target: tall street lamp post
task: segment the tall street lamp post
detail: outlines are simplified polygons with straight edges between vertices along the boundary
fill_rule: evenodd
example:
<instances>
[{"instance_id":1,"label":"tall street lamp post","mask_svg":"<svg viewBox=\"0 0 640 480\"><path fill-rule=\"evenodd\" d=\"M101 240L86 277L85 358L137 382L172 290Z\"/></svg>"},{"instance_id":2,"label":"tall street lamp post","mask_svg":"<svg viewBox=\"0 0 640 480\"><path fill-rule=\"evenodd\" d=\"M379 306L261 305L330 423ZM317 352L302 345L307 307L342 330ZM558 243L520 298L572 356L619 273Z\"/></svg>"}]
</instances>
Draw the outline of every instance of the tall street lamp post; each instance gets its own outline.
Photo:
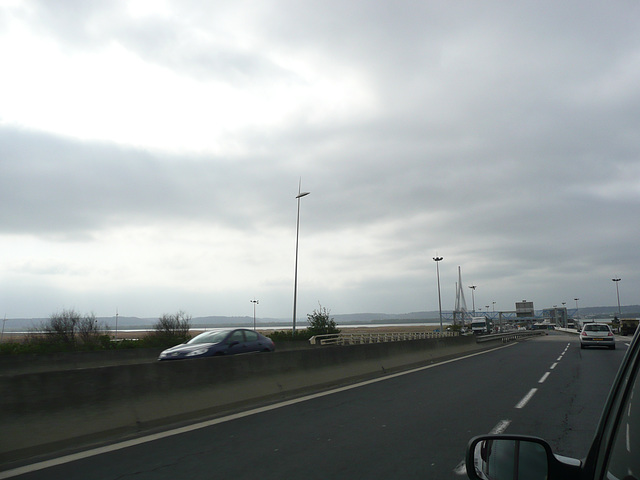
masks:
<instances>
[{"instance_id":1,"label":"tall street lamp post","mask_svg":"<svg viewBox=\"0 0 640 480\"><path fill-rule=\"evenodd\" d=\"M256 329L256 305L259 304L259 300L254 299L249 302L253 303L253 326L254 332Z\"/></svg>"},{"instance_id":2,"label":"tall street lamp post","mask_svg":"<svg viewBox=\"0 0 640 480\"><path fill-rule=\"evenodd\" d=\"M442 335L443 331L442 313L441 302L440 282L439 275L439 262L443 260L443 257L435 256L437 257L433 257L433 259L436 263L437 271L437 281L438 293L439 309L440 331L440 335Z\"/></svg>"},{"instance_id":3,"label":"tall street lamp post","mask_svg":"<svg viewBox=\"0 0 640 480\"><path fill-rule=\"evenodd\" d=\"M300 199L305 196L310 194L310 192L301 192L300 190L301 180L299 183L299 194L295 197L297 200L297 212L296 235L296 242L295 261L294 284L294 290L293 313L293 325L292 332L295 337L296 331L296 318L297 296L297 282L298 260L298 250L299 234L300 212Z\"/></svg>"},{"instance_id":4,"label":"tall street lamp post","mask_svg":"<svg viewBox=\"0 0 640 480\"><path fill-rule=\"evenodd\" d=\"M578 311L579 313L578 302L579 298L574 298L574 300L576 303L576 314L575 316L577 320L579 317Z\"/></svg>"},{"instance_id":5,"label":"tall street lamp post","mask_svg":"<svg viewBox=\"0 0 640 480\"><path fill-rule=\"evenodd\" d=\"M619 293L618 282L622 279L620 278L613 278L612 281L615 282L617 295L618 308L619 318L621 317L621 313L620 300Z\"/></svg>"},{"instance_id":6,"label":"tall street lamp post","mask_svg":"<svg viewBox=\"0 0 640 480\"><path fill-rule=\"evenodd\" d=\"M475 304L474 293L477 286L476 285L472 285L468 287L471 289L472 289L472 300L473 316L475 316Z\"/></svg>"}]
</instances>

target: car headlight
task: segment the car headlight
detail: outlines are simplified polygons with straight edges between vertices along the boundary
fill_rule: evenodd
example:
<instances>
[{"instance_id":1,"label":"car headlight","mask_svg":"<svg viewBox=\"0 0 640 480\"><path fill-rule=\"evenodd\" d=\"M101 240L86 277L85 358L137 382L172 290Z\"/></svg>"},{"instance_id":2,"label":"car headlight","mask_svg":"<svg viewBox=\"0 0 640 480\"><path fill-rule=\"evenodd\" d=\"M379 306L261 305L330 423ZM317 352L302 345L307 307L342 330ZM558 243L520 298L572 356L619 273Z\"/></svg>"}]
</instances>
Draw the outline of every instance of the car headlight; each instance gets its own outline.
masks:
<instances>
[{"instance_id":1,"label":"car headlight","mask_svg":"<svg viewBox=\"0 0 640 480\"><path fill-rule=\"evenodd\" d=\"M185 356L189 357L190 356L196 356L205 354L209 350L206 348L199 348L201 349L194 350L186 354Z\"/></svg>"}]
</instances>

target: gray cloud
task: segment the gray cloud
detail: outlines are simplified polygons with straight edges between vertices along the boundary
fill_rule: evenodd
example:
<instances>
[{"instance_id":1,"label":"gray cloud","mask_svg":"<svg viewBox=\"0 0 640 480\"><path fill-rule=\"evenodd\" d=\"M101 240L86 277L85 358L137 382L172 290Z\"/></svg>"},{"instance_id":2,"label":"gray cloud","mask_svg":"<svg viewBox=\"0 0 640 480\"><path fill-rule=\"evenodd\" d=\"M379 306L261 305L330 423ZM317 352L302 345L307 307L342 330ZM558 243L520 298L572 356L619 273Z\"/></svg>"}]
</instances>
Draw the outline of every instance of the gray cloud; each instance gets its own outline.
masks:
<instances>
[{"instance_id":1,"label":"gray cloud","mask_svg":"<svg viewBox=\"0 0 640 480\"><path fill-rule=\"evenodd\" d=\"M230 133L229 143L241 145L240 153L177 153L59 136L22 126L0 124L1 235L28 235L41 238L94 238L111 225L144 225L163 221L222 227L250 235L270 229L289 232L294 227L297 180L313 194L303 201L303 224L307 251L340 265L330 278L314 284L309 304L328 298L333 313L372 310L399 312L434 308L432 257L437 250L449 263L442 272L450 285L456 280L455 266L462 264L465 277L481 285L477 291L511 308L513 301L537 295L542 307L579 296L589 304L612 303L610 275L624 276L629 303L638 303L637 247L640 189L637 133L640 129L640 35L636 32L640 9L634 2L603 5L577 3L462 4L359 2L270 2L249 10L240 3L200 5L190 2L171 3L171 15L129 16L126 3L82 2L57 9L43 0L13 14L70 51L97 52L117 43L143 60L198 81L214 80L244 87L304 84L303 75L277 61L278 56L310 59L341 72L355 72L371 91L372 110L354 115L311 119L303 109L277 125L249 126ZM378 249L369 251L344 242L374 242ZM270 255L271 244L252 254L252 259ZM274 297L287 298L289 285L272 291Z\"/></svg>"}]
</instances>

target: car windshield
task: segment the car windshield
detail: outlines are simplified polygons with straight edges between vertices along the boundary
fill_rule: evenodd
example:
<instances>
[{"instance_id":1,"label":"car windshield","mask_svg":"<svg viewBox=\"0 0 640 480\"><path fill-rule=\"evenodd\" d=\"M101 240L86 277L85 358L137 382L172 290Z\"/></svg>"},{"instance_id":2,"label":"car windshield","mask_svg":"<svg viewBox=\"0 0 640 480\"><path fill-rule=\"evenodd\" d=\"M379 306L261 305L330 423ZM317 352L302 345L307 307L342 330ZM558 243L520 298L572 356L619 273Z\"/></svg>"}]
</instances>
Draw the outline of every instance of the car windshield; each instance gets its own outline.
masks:
<instances>
[{"instance_id":1,"label":"car windshield","mask_svg":"<svg viewBox=\"0 0 640 480\"><path fill-rule=\"evenodd\" d=\"M219 343L223 341L227 336L229 332L227 331L211 331L207 332L204 332L198 335L187 342L187 344L192 344L215 343Z\"/></svg>"},{"instance_id":2,"label":"car windshield","mask_svg":"<svg viewBox=\"0 0 640 480\"><path fill-rule=\"evenodd\" d=\"M609 327L605 325L587 325L584 327L585 331L605 332L609 332Z\"/></svg>"}]
</instances>

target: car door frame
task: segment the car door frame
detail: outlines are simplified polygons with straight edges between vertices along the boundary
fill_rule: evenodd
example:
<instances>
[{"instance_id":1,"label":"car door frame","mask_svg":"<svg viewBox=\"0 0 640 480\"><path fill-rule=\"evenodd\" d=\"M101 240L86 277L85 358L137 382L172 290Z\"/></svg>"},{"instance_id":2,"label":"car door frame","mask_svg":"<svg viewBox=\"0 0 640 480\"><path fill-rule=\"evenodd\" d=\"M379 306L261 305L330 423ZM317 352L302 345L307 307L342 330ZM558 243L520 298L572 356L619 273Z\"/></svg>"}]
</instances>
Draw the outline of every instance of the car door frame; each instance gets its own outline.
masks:
<instances>
[{"instance_id":1,"label":"car door frame","mask_svg":"<svg viewBox=\"0 0 640 480\"><path fill-rule=\"evenodd\" d=\"M470 478L476 478L474 458L474 448L480 441L489 440L511 440L530 441L543 444L547 453L549 472L548 478L553 479L574 480L589 480L605 478L606 470L609 464L611 454L626 406L635 384L640 378L640 329L633 338L628 350L619 368L606 401L592 442L586 457L582 461L554 454L547 442L536 437L520 435L484 435L472 438L467 447L467 454L465 458L466 467Z\"/></svg>"},{"instance_id":2,"label":"car door frame","mask_svg":"<svg viewBox=\"0 0 640 480\"><path fill-rule=\"evenodd\" d=\"M246 340L245 335L243 329L234 329L230 334L228 338L228 343L227 354L231 355L235 354L246 353ZM235 332L241 332L242 336L242 341L237 343L233 343L232 337L237 333Z\"/></svg>"},{"instance_id":3,"label":"car door frame","mask_svg":"<svg viewBox=\"0 0 640 480\"><path fill-rule=\"evenodd\" d=\"M609 394L590 449L583 463L583 478L604 478L611 452L621 420L626 403L635 382L640 372L640 336L636 332L617 374Z\"/></svg>"}]
</instances>

